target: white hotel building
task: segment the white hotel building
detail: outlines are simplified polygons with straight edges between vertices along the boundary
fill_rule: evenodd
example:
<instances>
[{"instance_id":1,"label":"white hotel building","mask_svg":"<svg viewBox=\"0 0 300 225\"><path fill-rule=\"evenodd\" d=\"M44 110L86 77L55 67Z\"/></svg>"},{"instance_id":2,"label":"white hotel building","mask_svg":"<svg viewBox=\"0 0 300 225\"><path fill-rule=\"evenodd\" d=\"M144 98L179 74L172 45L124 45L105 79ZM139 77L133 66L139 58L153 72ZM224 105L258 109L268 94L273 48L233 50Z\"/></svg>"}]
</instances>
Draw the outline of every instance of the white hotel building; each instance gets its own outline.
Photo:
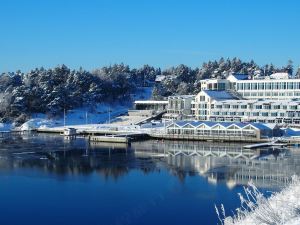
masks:
<instances>
[{"instance_id":1,"label":"white hotel building","mask_svg":"<svg viewBox=\"0 0 300 225\"><path fill-rule=\"evenodd\" d=\"M268 79L250 79L245 75L231 75L226 79L229 83L230 89L221 91L217 89L213 89L207 90L205 84L201 89L202 91L197 95L192 103L192 113L195 119L199 120L222 121L249 122L275 123L280 124L300 124L300 79L288 79L288 75L284 73L272 74ZM213 82L205 80L208 84ZM216 80L217 83L222 82L221 80Z\"/></svg>"},{"instance_id":2,"label":"white hotel building","mask_svg":"<svg viewBox=\"0 0 300 225\"><path fill-rule=\"evenodd\" d=\"M236 82L235 89L243 98L250 99L287 99L300 98L300 79L264 79L262 80L239 80Z\"/></svg>"},{"instance_id":3,"label":"white hotel building","mask_svg":"<svg viewBox=\"0 0 300 225\"><path fill-rule=\"evenodd\" d=\"M213 108L211 108L210 116L208 119L212 121L227 121L250 122L275 123L278 124L300 124L300 101L276 100L227 100L223 101L215 101Z\"/></svg>"}]
</instances>

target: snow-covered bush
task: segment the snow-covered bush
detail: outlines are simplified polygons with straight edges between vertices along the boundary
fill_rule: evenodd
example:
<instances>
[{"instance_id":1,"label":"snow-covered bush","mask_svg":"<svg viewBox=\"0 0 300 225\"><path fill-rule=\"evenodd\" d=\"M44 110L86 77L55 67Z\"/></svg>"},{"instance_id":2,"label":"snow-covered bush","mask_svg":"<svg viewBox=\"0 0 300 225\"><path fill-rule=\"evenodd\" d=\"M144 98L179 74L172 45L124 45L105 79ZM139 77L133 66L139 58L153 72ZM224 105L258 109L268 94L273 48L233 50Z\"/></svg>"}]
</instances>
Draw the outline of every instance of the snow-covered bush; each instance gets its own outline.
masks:
<instances>
[{"instance_id":1,"label":"snow-covered bush","mask_svg":"<svg viewBox=\"0 0 300 225\"><path fill-rule=\"evenodd\" d=\"M239 208L237 208L234 216L226 216L225 208L222 204L220 210L215 205L216 212L218 216L220 223L224 225L253 225L260 224L258 225L284 224L288 225L293 224L300 224L300 181L299 177L293 176L290 184L286 187L280 192L274 193L267 199L255 186L251 181L248 187L244 187L244 194L239 194L241 205Z\"/></svg>"}]
</instances>

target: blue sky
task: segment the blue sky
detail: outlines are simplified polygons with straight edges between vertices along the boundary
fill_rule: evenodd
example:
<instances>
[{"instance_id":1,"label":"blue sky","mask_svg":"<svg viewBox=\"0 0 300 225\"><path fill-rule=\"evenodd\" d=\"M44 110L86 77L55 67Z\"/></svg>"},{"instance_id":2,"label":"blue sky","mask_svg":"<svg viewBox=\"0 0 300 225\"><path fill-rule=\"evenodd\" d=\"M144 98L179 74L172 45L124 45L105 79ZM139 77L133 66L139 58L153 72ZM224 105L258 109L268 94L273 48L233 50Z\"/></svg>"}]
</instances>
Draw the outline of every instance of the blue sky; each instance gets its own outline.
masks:
<instances>
[{"instance_id":1,"label":"blue sky","mask_svg":"<svg viewBox=\"0 0 300 225\"><path fill-rule=\"evenodd\" d=\"M20 70L27 71L33 68L43 66L47 68L63 63L75 69L81 66L86 69L91 69L111 64L123 62L133 67L138 67L144 64L148 64L165 68L183 63L193 67L201 65L204 61L236 56L244 60L253 59L261 65L272 62L277 66L285 65L289 59L293 59L295 67L300 66L300 1L296 0L175 0L28 0L0 0L1 11L0 16L0 72Z\"/></svg>"}]
</instances>

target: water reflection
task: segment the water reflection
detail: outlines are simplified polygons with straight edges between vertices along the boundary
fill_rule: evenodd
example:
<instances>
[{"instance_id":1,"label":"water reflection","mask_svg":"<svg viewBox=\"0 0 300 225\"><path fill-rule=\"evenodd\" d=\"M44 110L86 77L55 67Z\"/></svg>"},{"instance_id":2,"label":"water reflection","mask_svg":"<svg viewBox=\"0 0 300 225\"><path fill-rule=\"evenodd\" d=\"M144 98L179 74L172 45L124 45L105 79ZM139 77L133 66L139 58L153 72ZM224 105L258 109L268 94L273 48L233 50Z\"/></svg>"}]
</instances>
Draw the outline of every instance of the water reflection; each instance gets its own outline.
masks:
<instances>
[{"instance_id":1,"label":"water reflection","mask_svg":"<svg viewBox=\"0 0 300 225\"><path fill-rule=\"evenodd\" d=\"M300 154L298 149L271 149L249 150L243 149L243 144L218 143L206 142L193 142L155 141L135 142L129 147L122 144L98 143L89 144L85 139L81 138L74 140L66 140L59 136L43 135L30 135L8 140L0 140L1 144L0 151L0 170L12 170L20 168L26 168L37 169L61 176L82 174L87 175L95 172L105 179L116 179L127 174L132 169L137 169L142 171L147 174L154 171L159 171L163 168L167 170L182 181L184 181L186 176L194 176L199 175L207 178L208 182L215 184L219 182L225 183L230 189L236 185L242 185L247 184L251 179L259 187L280 188L288 182L291 176L295 174L300 175Z\"/></svg>"}]
</instances>

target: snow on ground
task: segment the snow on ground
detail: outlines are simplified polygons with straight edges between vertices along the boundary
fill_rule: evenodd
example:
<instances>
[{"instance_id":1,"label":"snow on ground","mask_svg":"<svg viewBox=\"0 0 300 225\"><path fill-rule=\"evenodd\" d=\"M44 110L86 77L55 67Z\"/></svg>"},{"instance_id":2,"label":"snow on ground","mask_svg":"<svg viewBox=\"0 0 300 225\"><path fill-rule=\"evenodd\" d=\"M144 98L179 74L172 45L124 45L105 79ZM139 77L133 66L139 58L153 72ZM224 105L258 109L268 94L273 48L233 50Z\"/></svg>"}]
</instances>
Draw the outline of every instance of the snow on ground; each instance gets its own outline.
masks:
<instances>
[{"instance_id":1,"label":"snow on ground","mask_svg":"<svg viewBox=\"0 0 300 225\"><path fill-rule=\"evenodd\" d=\"M94 112L89 112L89 110L85 108L81 108L77 109L69 110L66 112L65 121L65 126L85 125L96 124L100 124L112 122L116 117L127 113L128 109L128 106L116 105L99 104L95 108ZM64 120L63 116L59 118L53 119L47 119L46 115L42 114L34 115L33 114L33 118L26 122L22 125L20 127L21 130L29 130L38 128L55 127L59 127L64 126Z\"/></svg>"},{"instance_id":2,"label":"snow on ground","mask_svg":"<svg viewBox=\"0 0 300 225\"><path fill-rule=\"evenodd\" d=\"M291 183L285 188L280 192L272 194L271 198L265 198L252 184L251 189L247 188L245 190L245 196L240 195L241 203L241 208L237 209L236 216L234 217L228 217L223 221L225 225L258 225L256 224L265 225L269 224L300 225L300 178L294 176ZM223 210L222 214L225 215L225 210ZM223 206L220 208L224 208ZM218 214L220 216L219 211Z\"/></svg>"},{"instance_id":3,"label":"snow on ground","mask_svg":"<svg viewBox=\"0 0 300 225\"><path fill-rule=\"evenodd\" d=\"M19 129L23 131L26 130L31 130L37 128L50 127L54 127L56 125L60 124L53 120L44 119L40 118L34 118L36 119L31 119L20 126Z\"/></svg>"},{"instance_id":4,"label":"snow on ground","mask_svg":"<svg viewBox=\"0 0 300 225\"><path fill-rule=\"evenodd\" d=\"M102 124L115 123L119 125L130 125L143 119L144 118L129 118L125 116L130 108L132 108L132 104L97 104L93 112L91 112L86 108L81 108L70 110L66 112L65 122L66 126L71 126L77 128L87 127L91 128L99 125L96 124ZM44 128L48 127L51 128L56 127L60 127L64 125L64 118L62 115L60 118L52 119L48 119L45 114L34 114L32 119L23 124L20 128L22 130L27 130L39 128ZM136 93L132 95L132 100L141 99L149 99L152 94L152 87L146 87L144 88L139 88Z\"/></svg>"}]
</instances>

